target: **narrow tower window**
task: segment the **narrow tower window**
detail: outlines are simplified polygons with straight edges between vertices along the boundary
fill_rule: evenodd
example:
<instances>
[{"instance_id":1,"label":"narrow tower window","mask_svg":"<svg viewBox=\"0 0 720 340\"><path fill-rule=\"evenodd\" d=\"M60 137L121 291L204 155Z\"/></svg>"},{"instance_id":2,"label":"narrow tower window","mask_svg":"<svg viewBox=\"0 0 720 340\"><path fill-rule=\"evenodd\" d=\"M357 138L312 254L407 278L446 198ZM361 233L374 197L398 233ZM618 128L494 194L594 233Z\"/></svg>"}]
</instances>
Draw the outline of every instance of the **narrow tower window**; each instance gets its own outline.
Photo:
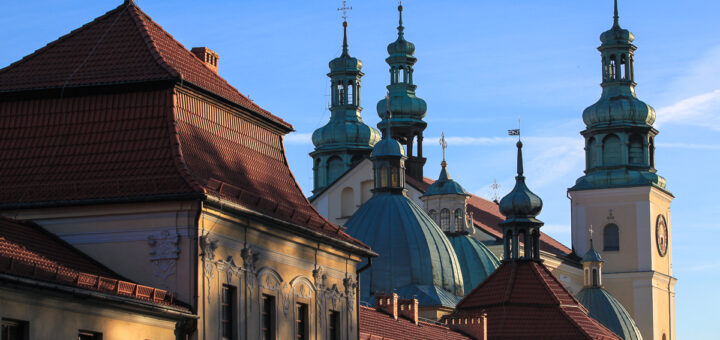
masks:
<instances>
[{"instance_id":1,"label":"narrow tower window","mask_svg":"<svg viewBox=\"0 0 720 340\"><path fill-rule=\"evenodd\" d=\"M624 54L622 54L620 58L620 66L618 70L619 79L626 79L627 77L627 64L626 55Z\"/></svg>"},{"instance_id":2,"label":"narrow tower window","mask_svg":"<svg viewBox=\"0 0 720 340\"><path fill-rule=\"evenodd\" d=\"M612 80L616 78L616 64L615 55L611 55L609 58L608 75L610 80Z\"/></svg>"},{"instance_id":3,"label":"narrow tower window","mask_svg":"<svg viewBox=\"0 0 720 340\"><path fill-rule=\"evenodd\" d=\"M604 228L603 235L603 251L619 251L619 229L617 225L613 224L609 224Z\"/></svg>"},{"instance_id":4,"label":"narrow tower window","mask_svg":"<svg viewBox=\"0 0 720 340\"><path fill-rule=\"evenodd\" d=\"M439 224L438 218L438 214L436 210L430 210L429 213L429 215L433 220L436 224Z\"/></svg>"},{"instance_id":5,"label":"narrow tower window","mask_svg":"<svg viewBox=\"0 0 720 340\"><path fill-rule=\"evenodd\" d=\"M347 96L347 103L351 105L354 104L354 86L352 82L350 82L347 88L348 89Z\"/></svg>"},{"instance_id":6,"label":"narrow tower window","mask_svg":"<svg viewBox=\"0 0 720 340\"><path fill-rule=\"evenodd\" d=\"M337 104L341 105L345 105L346 96L345 91L343 84L339 83L337 86L338 95L339 103Z\"/></svg>"},{"instance_id":7,"label":"narrow tower window","mask_svg":"<svg viewBox=\"0 0 720 340\"><path fill-rule=\"evenodd\" d=\"M630 139L629 148L628 153L629 151L629 162L632 164L643 164L643 142L641 137L637 135L633 135Z\"/></svg>"},{"instance_id":8,"label":"narrow tower window","mask_svg":"<svg viewBox=\"0 0 720 340\"><path fill-rule=\"evenodd\" d=\"M449 230L450 224L450 211L447 209L442 209L440 213L440 226L442 230Z\"/></svg>"},{"instance_id":9,"label":"narrow tower window","mask_svg":"<svg viewBox=\"0 0 720 340\"><path fill-rule=\"evenodd\" d=\"M454 219L455 231L459 231L464 229L464 226L462 214L462 209L457 208L454 212Z\"/></svg>"},{"instance_id":10,"label":"narrow tower window","mask_svg":"<svg viewBox=\"0 0 720 340\"><path fill-rule=\"evenodd\" d=\"M621 164L621 143L619 138L615 135L608 135L603 141L603 163L605 166Z\"/></svg>"}]
</instances>

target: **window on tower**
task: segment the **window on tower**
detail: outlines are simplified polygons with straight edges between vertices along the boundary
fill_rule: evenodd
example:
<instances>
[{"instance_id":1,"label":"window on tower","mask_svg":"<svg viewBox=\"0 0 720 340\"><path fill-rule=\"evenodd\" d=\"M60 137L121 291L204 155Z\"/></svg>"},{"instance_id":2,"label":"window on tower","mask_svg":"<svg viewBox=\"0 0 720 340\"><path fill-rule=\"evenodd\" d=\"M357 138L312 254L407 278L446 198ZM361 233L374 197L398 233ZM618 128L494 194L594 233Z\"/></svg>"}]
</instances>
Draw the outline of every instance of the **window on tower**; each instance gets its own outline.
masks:
<instances>
[{"instance_id":1,"label":"window on tower","mask_svg":"<svg viewBox=\"0 0 720 340\"><path fill-rule=\"evenodd\" d=\"M347 88L347 103L351 105L354 104L354 98L353 94L354 90L354 86L352 82L350 82Z\"/></svg>"},{"instance_id":2,"label":"window on tower","mask_svg":"<svg viewBox=\"0 0 720 340\"><path fill-rule=\"evenodd\" d=\"M345 105L346 101L346 95L345 90L343 84L339 83L337 86L338 96L339 101L339 105Z\"/></svg>"},{"instance_id":3,"label":"window on tower","mask_svg":"<svg viewBox=\"0 0 720 340\"><path fill-rule=\"evenodd\" d=\"M459 209L459 208L454 211L454 222L456 231L463 229L464 225L462 215L462 209Z\"/></svg>"},{"instance_id":4,"label":"window on tower","mask_svg":"<svg viewBox=\"0 0 720 340\"><path fill-rule=\"evenodd\" d=\"M608 135L603 141L603 165L608 166L621 164L621 143L619 138L615 135Z\"/></svg>"},{"instance_id":5,"label":"window on tower","mask_svg":"<svg viewBox=\"0 0 720 340\"><path fill-rule=\"evenodd\" d=\"M450 211L447 209L442 209L440 213L440 226L442 230L449 230L450 224Z\"/></svg>"},{"instance_id":6,"label":"window on tower","mask_svg":"<svg viewBox=\"0 0 720 340\"><path fill-rule=\"evenodd\" d=\"M438 218L438 214L436 210L430 210L429 213L429 215L433 220L436 224L439 224Z\"/></svg>"},{"instance_id":7,"label":"window on tower","mask_svg":"<svg viewBox=\"0 0 720 340\"><path fill-rule=\"evenodd\" d=\"M628 154L629 152L629 163L634 164L643 164L643 142L641 137L637 135L633 135L630 139Z\"/></svg>"},{"instance_id":8,"label":"window on tower","mask_svg":"<svg viewBox=\"0 0 720 340\"><path fill-rule=\"evenodd\" d=\"M616 59L615 55L611 55L609 58L608 74L608 78L611 80L615 79L616 77L616 68L617 70L616 63Z\"/></svg>"},{"instance_id":9,"label":"window on tower","mask_svg":"<svg viewBox=\"0 0 720 340\"><path fill-rule=\"evenodd\" d=\"M603 235L603 251L619 251L619 229L617 225L613 224L609 224L604 228Z\"/></svg>"}]
</instances>

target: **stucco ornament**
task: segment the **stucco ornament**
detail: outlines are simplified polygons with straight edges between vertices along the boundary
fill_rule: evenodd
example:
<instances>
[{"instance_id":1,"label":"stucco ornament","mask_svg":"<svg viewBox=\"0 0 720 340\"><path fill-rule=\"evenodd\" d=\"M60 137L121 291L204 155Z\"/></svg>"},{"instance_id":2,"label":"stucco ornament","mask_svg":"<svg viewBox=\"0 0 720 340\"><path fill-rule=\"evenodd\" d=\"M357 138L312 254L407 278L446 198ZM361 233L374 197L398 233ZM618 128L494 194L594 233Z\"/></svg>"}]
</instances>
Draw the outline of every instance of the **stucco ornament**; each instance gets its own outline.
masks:
<instances>
[{"instance_id":1,"label":"stucco ornament","mask_svg":"<svg viewBox=\"0 0 720 340\"><path fill-rule=\"evenodd\" d=\"M207 287L208 293L207 291L208 302L210 302L212 294L210 294L211 290L211 280L214 276L215 257L215 253L214 253L218 246L218 240L213 240L209 237L209 233L200 237L199 241L202 252L202 258L204 266L204 273L206 278L208 282Z\"/></svg>"},{"instance_id":2,"label":"stucco ornament","mask_svg":"<svg viewBox=\"0 0 720 340\"><path fill-rule=\"evenodd\" d=\"M149 253L151 262L154 270L154 276L160 278L163 288L168 288L167 279L176 273L176 262L179 257L180 250L178 246L180 237L177 233L171 233L166 230L156 235L150 235L148 238L148 244L150 245L151 249Z\"/></svg>"},{"instance_id":3,"label":"stucco ornament","mask_svg":"<svg viewBox=\"0 0 720 340\"><path fill-rule=\"evenodd\" d=\"M345 290L345 295L347 298L347 308L349 312L353 312L354 306L354 300L355 290L357 287L357 281L353 279L352 275L347 275L345 279L343 279L343 283Z\"/></svg>"},{"instance_id":4,"label":"stucco ornament","mask_svg":"<svg viewBox=\"0 0 720 340\"><path fill-rule=\"evenodd\" d=\"M282 302L283 310L285 317L289 314L292 297L292 288L286 283L284 283L281 290Z\"/></svg>"},{"instance_id":5,"label":"stucco ornament","mask_svg":"<svg viewBox=\"0 0 720 340\"><path fill-rule=\"evenodd\" d=\"M253 249L247 246L241 250L241 256L243 260L243 264L246 275L245 285L248 289L251 297L253 296L256 285L256 281L255 260L256 260ZM249 309L251 312L253 308L253 303L248 303Z\"/></svg>"},{"instance_id":6,"label":"stucco ornament","mask_svg":"<svg viewBox=\"0 0 720 340\"><path fill-rule=\"evenodd\" d=\"M337 310L337 303L338 301L342 296L336 284L333 284L332 288L327 289L326 293L332 304L333 309Z\"/></svg>"}]
</instances>

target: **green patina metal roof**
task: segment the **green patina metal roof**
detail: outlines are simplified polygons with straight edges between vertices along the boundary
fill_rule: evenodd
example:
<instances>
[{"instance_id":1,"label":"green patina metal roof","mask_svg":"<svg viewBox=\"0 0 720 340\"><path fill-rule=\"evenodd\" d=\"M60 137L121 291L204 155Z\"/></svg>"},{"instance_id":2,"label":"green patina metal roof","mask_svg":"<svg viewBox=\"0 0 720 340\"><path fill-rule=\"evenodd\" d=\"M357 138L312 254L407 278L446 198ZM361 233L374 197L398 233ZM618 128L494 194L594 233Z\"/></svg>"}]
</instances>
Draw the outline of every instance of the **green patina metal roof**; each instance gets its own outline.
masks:
<instances>
[{"instance_id":1,"label":"green patina metal roof","mask_svg":"<svg viewBox=\"0 0 720 340\"><path fill-rule=\"evenodd\" d=\"M591 238L591 241L590 248L583 257L581 261L582 263L587 262L604 262L604 261L601 256L594 248L593 243Z\"/></svg>"},{"instance_id":2,"label":"green patina metal roof","mask_svg":"<svg viewBox=\"0 0 720 340\"><path fill-rule=\"evenodd\" d=\"M518 149L517 158L517 173L515 185L511 192L502 198L499 204L500 211L507 219L500 223L507 224L515 222L539 222L535 217L539 214L542 209L543 204L541 198L532 192L525 183L525 178L523 174L522 149L522 142L518 141L516 145Z\"/></svg>"},{"instance_id":3,"label":"green patina metal roof","mask_svg":"<svg viewBox=\"0 0 720 340\"><path fill-rule=\"evenodd\" d=\"M458 183L450 178L447 169L447 164L444 160L441 164L441 170L439 178L434 182L428 188L423 195L424 196L440 195L451 194L470 196L470 194Z\"/></svg>"},{"instance_id":4,"label":"green patina metal roof","mask_svg":"<svg viewBox=\"0 0 720 340\"><path fill-rule=\"evenodd\" d=\"M395 140L391 138L386 138L375 144L371 154L371 158L380 157L405 157L405 152L403 146Z\"/></svg>"},{"instance_id":5,"label":"green patina metal roof","mask_svg":"<svg viewBox=\"0 0 720 340\"><path fill-rule=\"evenodd\" d=\"M466 295L482 282L499 267L500 261L486 246L479 241L466 234L458 234L454 235L449 235L449 239L457 255L462 271Z\"/></svg>"},{"instance_id":6,"label":"green patina metal roof","mask_svg":"<svg viewBox=\"0 0 720 340\"><path fill-rule=\"evenodd\" d=\"M586 287L577 294L577 298L589 311L590 316L621 337L626 340L641 340L642 336L634 321L622 304L603 288L599 287Z\"/></svg>"},{"instance_id":7,"label":"green patina metal roof","mask_svg":"<svg viewBox=\"0 0 720 340\"><path fill-rule=\"evenodd\" d=\"M453 307L457 300L448 298L448 295L462 297L464 293L462 272L459 261L448 238L429 216L418 205L405 195L388 192L377 193L359 208L346 224L348 234L370 246L380 256L373 260L372 266L361 274L361 300L372 301L372 296L376 293L402 292L404 297L413 292L422 298L421 305L430 306L444 306ZM424 292L421 297L418 292Z\"/></svg>"}]
</instances>

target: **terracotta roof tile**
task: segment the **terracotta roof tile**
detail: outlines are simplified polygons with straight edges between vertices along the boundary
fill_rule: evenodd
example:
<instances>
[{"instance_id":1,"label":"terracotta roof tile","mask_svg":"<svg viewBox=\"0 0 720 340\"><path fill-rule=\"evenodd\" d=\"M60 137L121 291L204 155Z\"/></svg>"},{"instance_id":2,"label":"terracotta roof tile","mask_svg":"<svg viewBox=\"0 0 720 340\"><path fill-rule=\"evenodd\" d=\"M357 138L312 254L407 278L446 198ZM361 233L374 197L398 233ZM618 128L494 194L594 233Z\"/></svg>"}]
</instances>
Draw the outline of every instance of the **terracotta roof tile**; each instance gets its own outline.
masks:
<instances>
[{"instance_id":1,"label":"terracotta roof tile","mask_svg":"<svg viewBox=\"0 0 720 340\"><path fill-rule=\"evenodd\" d=\"M187 308L174 302L172 294L167 291L140 285L127 281L122 277L42 228L34 223L17 221L0 216L0 273L86 289L102 292L108 294L128 297L174 307L189 311Z\"/></svg>"},{"instance_id":2,"label":"terracotta roof tile","mask_svg":"<svg viewBox=\"0 0 720 340\"><path fill-rule=\"evenodd\" d=\"M561 339L621 339L619 337L590 317L587 310L574 297L550 272L543 264L532 261L517 261L513 262L503 262L497 270L457 304L454 316L470 316L487 313L488 339L544 338Z\"/></svg>"},{"instance_id":3,"label":"terracotta roof tile","mask_svg":"<svg viewBox=\"0 0 720 340\"><path fill-rule=\"evenodd\" d=\"M360 340L435 340L466 340L470 338L460 333L454 331L444 326L432 323L420 321L417 325L407 319L400 317L396 320L391 316L385 313L369 307L361 306L359 315L360 335Z\"/></svg>"},{"instance_id":4,"label":"terracotta roof tile","mask_svg":"<svg viewBox=\"0 0 720 340\"><path fill-rule=\"evenodd\" d=\"M290 126L250 101L211 70L132 3L119 7L0 71L0 94L25 93L22 97L4 95L0 100L0 204L6 207L33 204L62 204L102 200L128 200L198 198L205 194L212 194L247 208L361 247L367 246L344 233L340 227L329 222L316 211L304 196L289 168L285 157L281 131L290 130ZM101 93L82 92L53 98L27 90L69 86L89 88L93 86L146 82L156 80L171 80L162 89L105 87ZM257 120L269 119L286 128L279 129L266 127ZM220 96L235 104L217 101L209 94Z\"/></svg>"}]
</instances>

